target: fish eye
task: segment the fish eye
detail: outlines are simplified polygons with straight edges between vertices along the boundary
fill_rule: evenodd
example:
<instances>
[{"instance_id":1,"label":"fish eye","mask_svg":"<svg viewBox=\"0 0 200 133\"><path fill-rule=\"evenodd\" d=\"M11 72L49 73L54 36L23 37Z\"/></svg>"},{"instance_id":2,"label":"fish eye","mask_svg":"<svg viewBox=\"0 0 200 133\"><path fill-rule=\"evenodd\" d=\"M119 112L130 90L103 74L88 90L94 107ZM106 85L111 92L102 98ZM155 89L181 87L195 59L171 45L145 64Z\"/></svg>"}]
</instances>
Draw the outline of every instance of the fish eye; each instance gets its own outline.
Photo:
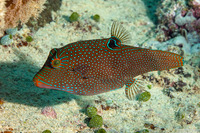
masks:
<instances>
[{"instance_id":1,"label":"fish eye","mask_svg":"<svg viewBox=\"0 0 200 133\"><path fill-rule=\"evenodd\" d=\"M61 64L61 60L59 59L52 59L51 64L52 67L54 68L58 68Z\"/></svg>"},{"instance_id":2,"label":"fish eye","mask_svg":"<svg viewBox=\"0 0 200 133\"><path fill-rule=\"evenodd\" d=\"M112 39L110 39L108 45L109 47L113 49L113 48L118 47L116 45L116 41Z\"/></svg>"},{"instance_id":3,"label":"fish eye","mask_svg":"<svg viewBox=\"0 0 200 133\"><path fill-rule=\"evenodd\" d=\"M111 38L111 40L110 38L107 44L107 47L112 50L113 50L117 47L120 47L116 44L119 44L119 41Z\"/></svg>"}]
</instances>

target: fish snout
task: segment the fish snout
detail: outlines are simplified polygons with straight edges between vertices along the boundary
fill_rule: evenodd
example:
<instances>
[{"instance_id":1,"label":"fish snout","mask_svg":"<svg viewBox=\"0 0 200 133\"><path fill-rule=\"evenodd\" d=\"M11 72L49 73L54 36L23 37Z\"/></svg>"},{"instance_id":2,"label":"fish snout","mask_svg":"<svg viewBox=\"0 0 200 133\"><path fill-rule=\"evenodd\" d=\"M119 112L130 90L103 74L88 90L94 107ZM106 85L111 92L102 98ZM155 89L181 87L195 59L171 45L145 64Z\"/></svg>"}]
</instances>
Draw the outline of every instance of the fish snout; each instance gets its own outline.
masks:
<instances>
[{"instance_id":1,"label":"fish snout","mask_svg":"<svg viewBox=\"0 0 200 133\"><path fill-rule=\"evenodd\" d=\"M39 81L37 76L35 75L33 79L33 82L35 86L41 88L41 83Z\"/></svg>"},{"instance_id":2,"label":"fish snout","mask_svg":"<svg viewBox=\"0 0 200 133\"><path fill-rule=\"evenodd\" d=\"M55 88L50 85L48 85L41 80L36 74L33 79L34 84L36 87L43 88L52 89Z\"/></svg>"}]
</instances>

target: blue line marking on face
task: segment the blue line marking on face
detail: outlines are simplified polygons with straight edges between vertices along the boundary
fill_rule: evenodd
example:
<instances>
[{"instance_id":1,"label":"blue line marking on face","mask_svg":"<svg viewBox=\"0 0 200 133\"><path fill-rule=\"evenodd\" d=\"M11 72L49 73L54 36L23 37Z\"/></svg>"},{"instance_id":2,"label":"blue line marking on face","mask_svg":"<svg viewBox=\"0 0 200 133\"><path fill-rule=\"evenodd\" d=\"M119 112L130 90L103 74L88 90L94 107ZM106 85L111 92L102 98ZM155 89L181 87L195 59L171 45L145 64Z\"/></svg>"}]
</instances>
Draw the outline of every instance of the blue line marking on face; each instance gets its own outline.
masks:
<instances>
[{"instance_id":1,"label":"blue line marking on face","mask_svg":"<svg viewBox=\"0 0 200 133\"><path fill-rule=\"evenodd\" d=\"M52 86L52 85L45 82L39 79L38 78L39 81L47 85Z\"/></svg>"}]
</instances>

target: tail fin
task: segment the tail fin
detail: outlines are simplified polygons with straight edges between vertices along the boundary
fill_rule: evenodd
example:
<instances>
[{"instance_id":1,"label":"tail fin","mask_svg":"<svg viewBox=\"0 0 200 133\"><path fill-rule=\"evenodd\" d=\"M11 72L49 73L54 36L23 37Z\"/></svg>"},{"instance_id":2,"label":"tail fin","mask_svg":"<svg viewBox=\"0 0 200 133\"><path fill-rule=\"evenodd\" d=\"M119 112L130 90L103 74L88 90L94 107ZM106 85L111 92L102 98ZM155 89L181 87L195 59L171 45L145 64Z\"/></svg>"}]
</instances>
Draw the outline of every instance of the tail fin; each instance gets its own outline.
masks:
<instances>
[{"instance_id":1,"label":"tail fin","mask_svg":"<svg viewBox=\"0 0 200 133\"><path fill-rule=\"evenodd\" d=\"M148 56L147 59L149 59L151 63L150 66L153 70L167 70L167 69L180 67L184 65L184 58L181 56L177 54L169 52L157 50L150 50L147 55Z\"/></svg>"},{"instance_id":2,"label":"tail fin","mask_svg":"<svg viewBox=\"0 0 200 133\"><path fill-rule=\"evenodd\" d=\"M133 68L133 75L136 76L146 72L155 71L168 70L168 69L180 67L184 65L184 61L183 57L177 54L169 52L158 50L152 50L139 48L137 49L133 48L134 49L130 52L134 55L130 56L131 57L133 61L130 63L132 63L131 66L135 66Z\"/></svg>"}]
</instances>

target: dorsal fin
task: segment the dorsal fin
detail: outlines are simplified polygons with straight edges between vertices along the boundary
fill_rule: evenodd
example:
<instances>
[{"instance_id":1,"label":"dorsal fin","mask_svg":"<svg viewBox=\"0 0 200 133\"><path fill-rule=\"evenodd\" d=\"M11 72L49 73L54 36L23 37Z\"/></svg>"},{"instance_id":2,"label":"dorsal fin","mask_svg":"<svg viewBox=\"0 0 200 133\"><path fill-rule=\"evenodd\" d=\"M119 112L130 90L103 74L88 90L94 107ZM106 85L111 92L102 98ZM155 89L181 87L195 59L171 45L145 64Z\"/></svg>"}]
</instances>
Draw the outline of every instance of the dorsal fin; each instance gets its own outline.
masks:
<instances>
[{"instance_id":1,"label":"dorsal fin","mask_svg":"<svg viewBox=\"0 0 200 133\"><path fill-rule=\"evenodd\" d=\"M119 41L120 39L121 44L129 44L131 40L131 37L129 33L120 23L115 21L116 22L113 22L111 29L111 38L115 39L116 41L116 37Z\"/></svg>"}]
</instances>

